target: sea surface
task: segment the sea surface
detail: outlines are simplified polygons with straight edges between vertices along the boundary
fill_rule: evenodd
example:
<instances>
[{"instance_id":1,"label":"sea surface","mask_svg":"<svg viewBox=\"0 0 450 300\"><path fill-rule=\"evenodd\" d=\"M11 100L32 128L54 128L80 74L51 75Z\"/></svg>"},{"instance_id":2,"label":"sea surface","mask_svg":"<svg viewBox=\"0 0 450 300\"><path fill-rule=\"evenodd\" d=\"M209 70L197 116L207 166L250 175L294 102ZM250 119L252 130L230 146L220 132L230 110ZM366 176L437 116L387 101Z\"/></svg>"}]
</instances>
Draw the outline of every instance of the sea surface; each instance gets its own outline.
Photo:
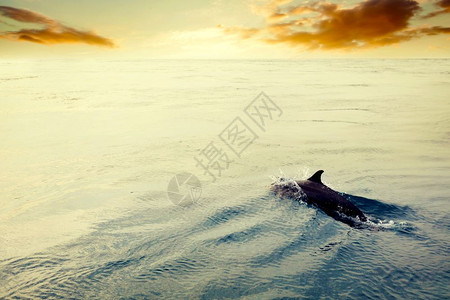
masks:
<instances>
[{"instance_id":1,"label":"sea surface","mask_svg":"<svg viewBox=\"0 0 450 300\"><path fill-rule=\"evenodd\" d=\"M271 299L284 298L307 299L450 299L450 60L418 59L414 60L340 59L331 60L1 60L0 68L0 299L185 299ZM302 179L320 169L324 170L323 181L332 188L347 195L370 219L363 228L353 228L296 199L281 199L271 192L271 184L279 178Z\"/></svg>"}]
</instances>

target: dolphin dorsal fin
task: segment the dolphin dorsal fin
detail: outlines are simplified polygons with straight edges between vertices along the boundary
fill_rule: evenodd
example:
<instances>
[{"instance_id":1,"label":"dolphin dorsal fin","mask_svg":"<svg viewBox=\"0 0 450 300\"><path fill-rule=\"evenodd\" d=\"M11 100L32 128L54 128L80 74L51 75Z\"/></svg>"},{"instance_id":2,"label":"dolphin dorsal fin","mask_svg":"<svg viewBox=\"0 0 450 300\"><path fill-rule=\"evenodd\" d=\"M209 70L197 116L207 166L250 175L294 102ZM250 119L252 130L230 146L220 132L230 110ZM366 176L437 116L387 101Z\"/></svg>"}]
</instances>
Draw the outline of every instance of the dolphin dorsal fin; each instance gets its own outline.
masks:
<instances>
[{"instance_id":1,"label":"dolphin dorsal fin","mask_svg":"<svg viewBox=\"0 0 450 300\"><path fill-rule=\"evenodd\" d=\"M324 171L322 170L318 170L314 175L307 179L310 181L317 182L315 183L323 184L321 180L321 176Z\"/></svg>"}]
</instances>

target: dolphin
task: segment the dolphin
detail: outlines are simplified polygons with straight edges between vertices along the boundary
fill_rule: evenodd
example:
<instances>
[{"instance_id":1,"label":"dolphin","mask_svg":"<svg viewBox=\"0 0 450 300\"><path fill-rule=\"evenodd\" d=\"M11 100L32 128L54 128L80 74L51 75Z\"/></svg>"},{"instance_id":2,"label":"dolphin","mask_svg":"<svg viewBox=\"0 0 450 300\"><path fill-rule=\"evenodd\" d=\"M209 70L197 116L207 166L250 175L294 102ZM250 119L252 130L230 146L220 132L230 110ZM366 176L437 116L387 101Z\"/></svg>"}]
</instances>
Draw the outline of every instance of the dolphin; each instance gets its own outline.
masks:
<instances>
[{"instance_id":1,"label":"dolphin","mask_svg":"<svg viewBox=\"0 0 450 300\"><path fill-rule=\"evenodd\" d=\"M296 197L299 195L306 195L306 197L302 197L302 200L309 204L317 206L319 208L328 215L339 221L340 221L352 226L356 224L358 219L363 222L367 221L367 218L362 211L342 195L322 183L321 176L324 171L320 170L306 180L295 181L296 184L277 184L272 186L272 190L282 197ZM298 189L299 186L301 190Z\"/></svg>"}]
</instances>

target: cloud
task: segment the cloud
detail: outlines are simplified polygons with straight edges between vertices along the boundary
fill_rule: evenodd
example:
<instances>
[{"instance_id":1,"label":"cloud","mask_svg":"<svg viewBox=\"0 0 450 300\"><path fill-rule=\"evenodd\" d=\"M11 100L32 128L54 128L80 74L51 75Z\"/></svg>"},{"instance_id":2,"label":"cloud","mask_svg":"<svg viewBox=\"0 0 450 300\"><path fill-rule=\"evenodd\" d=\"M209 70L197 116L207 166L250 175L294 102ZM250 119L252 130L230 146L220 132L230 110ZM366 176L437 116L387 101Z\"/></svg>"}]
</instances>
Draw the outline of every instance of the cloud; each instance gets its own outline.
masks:
<instances>
[{"instance_id":1,"label":"cloud","mask_svg":"<svg viewBox=\"0 0 450 300\"><path fill-rule=\"evenodd\" d=\"M47 17L39 13L24 9L20 9L6 6L0 6L0 16L14 20L23 23L30 23L44 26L40 29L24 29L13 31L0 32L0 38L17 41L25 41L42 44L75 43L84 43L92 45L111 47L115 46L112 40L100 36L91 31L82 31L64 25L57 21Z\"/></svg>"},{"instance_id":2,"label":"cloud","mask_svg":"<svg viewBox=\"0 0 450 300\"><path fill-rule=\"evenodd\" d=\"M431 18L442 14L449 13L450 13L450 0L439 0L441 1L436 1L435 4L436 5L441 8L439 10L432 12L425 16L423 17L426 18Z\"/></svg>"},{"instance_id":3,"label":"cloud","mask_svg":"<svg viewBox=\"0 0 450 300\"><path fill-rule=\"evenodd\" d=\"M266 18L264 27L251 29L245 28L223 29L230 33L244 32L247 38L259 39L272 44L281 43L297 46L305 46L310 49L354 49L385 46L395 44L429 35L448 34L450 28L439 26L430 27L425 26L411 27L409 22L421 12L421 5L415 0L366 0L348 8L329 2L321 0L316 2L308 2L304 4L286 6L282 4L291 2L270 1L263 9ZM442 0L437 3L442 7L448 7L449 0Z\"/></svg>"}]
</instances>

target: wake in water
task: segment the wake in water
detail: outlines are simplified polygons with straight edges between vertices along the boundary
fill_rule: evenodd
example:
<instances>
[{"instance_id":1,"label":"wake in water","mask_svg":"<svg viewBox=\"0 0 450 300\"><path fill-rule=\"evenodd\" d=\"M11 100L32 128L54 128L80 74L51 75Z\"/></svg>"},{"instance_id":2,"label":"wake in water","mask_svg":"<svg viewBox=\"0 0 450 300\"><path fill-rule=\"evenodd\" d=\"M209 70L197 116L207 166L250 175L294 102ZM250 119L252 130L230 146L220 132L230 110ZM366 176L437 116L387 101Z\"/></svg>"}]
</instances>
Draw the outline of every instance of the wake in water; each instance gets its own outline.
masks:
<instances>
[{"instance_id":1,"label":"wake in water","mask_svg":"<svg viewBox=\"0 0 450 300\"><path fill-rule=\"evenodd\" d=\"M412 210L408 207L401 207L394 205L385 203L372 199L341 193L337 193L359 208L364 212L365 219L342 213L342 211L336 211L331 214L325 211L324 212L337 220L359 229L384 230L393 230L403 232L409 232L414 231L414 227L409 223L405 221L396 221L390 218L396 218L405 217L413 214ZM307 194L298 183L308 180L309 176L304 176L308 173L304 172L302 180L297 177L290 178L286 176L281 172L281 176L272 176L271 190L278 198L292 199L306 205L311 205L321 208L313 201L309 201Z\"/></svg>"}]
</instances>

